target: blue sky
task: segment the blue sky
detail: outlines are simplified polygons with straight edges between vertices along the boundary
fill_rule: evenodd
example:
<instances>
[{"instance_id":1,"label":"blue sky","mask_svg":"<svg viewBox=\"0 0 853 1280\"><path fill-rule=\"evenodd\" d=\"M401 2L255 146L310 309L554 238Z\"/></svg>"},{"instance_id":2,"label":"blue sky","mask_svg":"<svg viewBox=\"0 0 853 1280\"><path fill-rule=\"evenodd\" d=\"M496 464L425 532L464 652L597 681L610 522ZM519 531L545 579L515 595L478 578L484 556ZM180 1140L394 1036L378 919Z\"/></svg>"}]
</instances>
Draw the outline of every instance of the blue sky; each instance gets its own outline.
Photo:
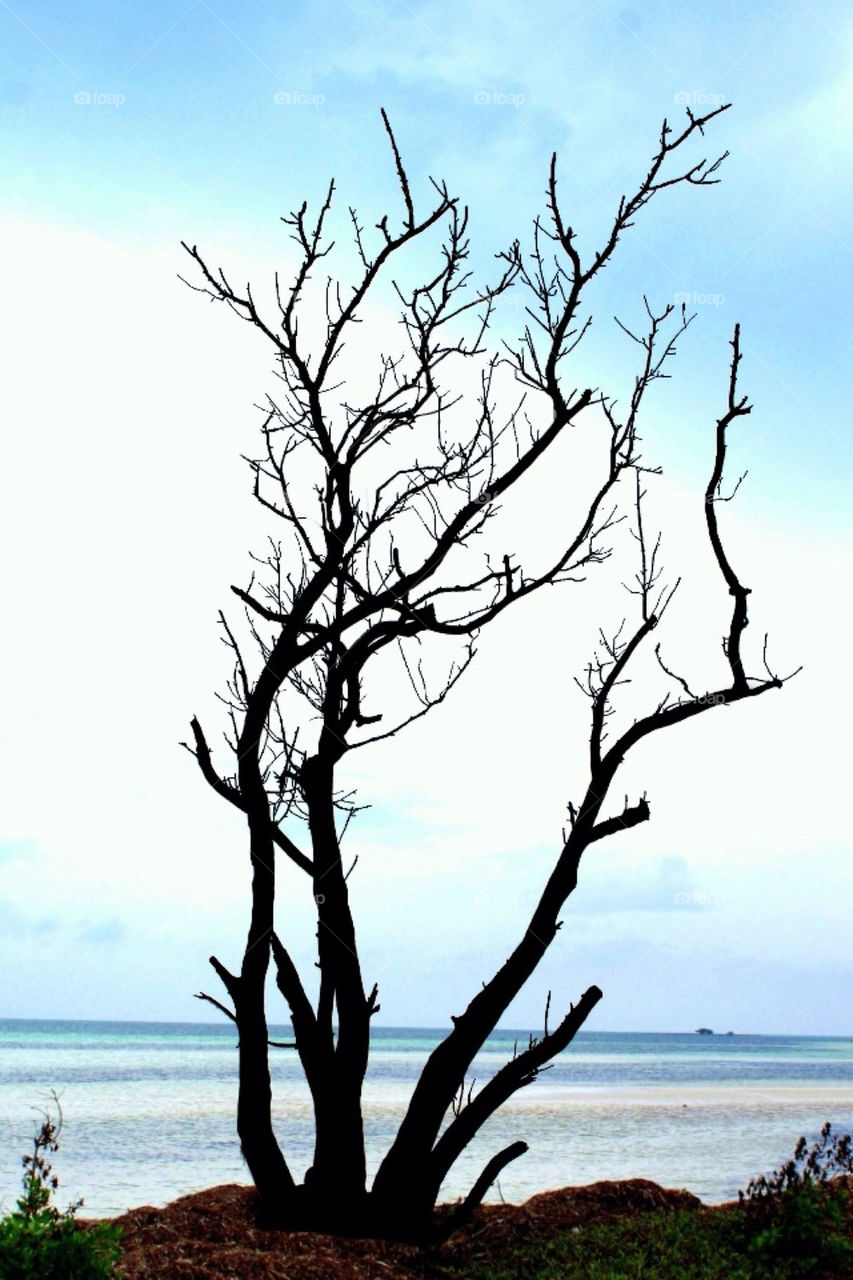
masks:
<instances>
[{"instance_id":1,"label":"blue sky","mask_svg":"<svg viewBox=\"0 0 853 1280\"><path fill-rule=\"evenodd\" d=\"M337 180L340 210L353 203L369 225L400 206L378 109L389 111L418 196L427 200L432 173L471 207L472 267L489 276L497 253L542 211L548 159L557 150L562 197L587 251L603 238L617 200L645 171L662 120L722 99L733 103L693 155L729 152L718 187L669 193L644 212L590 299L595 318L582 375L624 395L632 375L629 345L611 322L688 292L697 315L643 431L649 458L666 466L656 497L675 571L699 565L671 633L686 655L713 670L726 597L705 596L695 496L705 486L711 426L723 400L732 324L742 323L742 386L755 406L732 445L732 474L750 473L725 519L752 595L753 645L768 628L780 669L806 668L781 694L702 720L631 763L624 786L649 790L653 822L590 856L554 953L509 1020L538 1023L546 989L562 1004L595 980L606 994L594 1017L599 1028L847 1032L853 961L845 725L849 725L850 430L853 24L843 4L562 4L209 4L0 4L0 143L4 474L0 481L7 598L1 735L0 956L7 1016L195 1018L210 951L237 962L247 890L244 835L177 746L194 711L216 723L212 693L226 674L213 620L266 531L253 512L239 453L251 450L257 419L251 406L271 387L270 360L261 340L178 283L184 238L242 279L263 280L293 259L280 216ZM582 771L587 709L570 682L591 648L600 617L620 608L618 577L496 630L454 700L393 748L352 760L351 774L371 808L351 837L360 861L352 882L370 980L379 980L385 1022L444 1025L512 945L546 869ZM310 934L288 883L281 914L310 965ZM519 309L506 305L496 331L509 337ZM544 636L533 662L525 645L534 624ZM336 267L345 276L353 258L342 240Z\"/></svg>"}]
</instances>

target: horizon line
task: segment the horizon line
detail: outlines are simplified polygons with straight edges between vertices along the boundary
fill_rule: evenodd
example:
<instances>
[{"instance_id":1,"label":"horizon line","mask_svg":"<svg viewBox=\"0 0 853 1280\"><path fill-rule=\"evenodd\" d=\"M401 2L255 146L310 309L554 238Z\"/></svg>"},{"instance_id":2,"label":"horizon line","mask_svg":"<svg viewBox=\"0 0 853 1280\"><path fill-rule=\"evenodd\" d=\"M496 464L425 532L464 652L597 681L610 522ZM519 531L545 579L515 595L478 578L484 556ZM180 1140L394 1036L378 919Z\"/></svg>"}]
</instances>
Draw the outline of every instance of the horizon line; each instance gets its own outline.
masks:
<instances>
[{"instance_id":1,"label":"horizon line","mask_svg":"<svg viewBox=\"0 0 853 1280\"><path fill-rule=\"evenodd\" d=\"M730 1029L721 1032L699 1027L690 1029L666 1030L633 1030L604 1028L596 1030L580 1029L575 1036L618 1035L702 1035L703 1040L709 1035L714 1039L742 1038L746 1037L806 1039L832 1039L853 1040L853 1033L830 1032L737 1031ZM121 1025L130 1026L188 1026L231 1030L229 1023L220 1021L180 1019L79 1017L70 1018L0 1015L0 1024L29 1022L33 1023ZM452 1028L431 1026L420 1024L377 1024L370 1029L377 1031L414 1031L434 1033L439 1036L447 1035ZM498 1026L490 1033L490 1037L496 1033L526 1035L536 1032L529 1027L506 1027ZM285 1022L269 1022L269 1031L286 1030L292 1035L292 1024Z\"/></svg>"}]
</instances>

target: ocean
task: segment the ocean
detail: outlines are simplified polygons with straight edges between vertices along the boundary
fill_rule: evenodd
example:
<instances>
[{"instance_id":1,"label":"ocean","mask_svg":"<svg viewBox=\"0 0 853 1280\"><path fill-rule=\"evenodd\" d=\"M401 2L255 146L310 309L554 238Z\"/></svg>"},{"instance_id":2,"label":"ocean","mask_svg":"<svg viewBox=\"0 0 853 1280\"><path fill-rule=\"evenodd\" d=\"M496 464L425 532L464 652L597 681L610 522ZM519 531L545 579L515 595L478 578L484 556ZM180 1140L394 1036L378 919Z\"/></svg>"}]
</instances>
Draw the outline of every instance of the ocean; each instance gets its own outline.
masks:
<instances>
[{"instance_id":1,"label":"ocean","mask_svg":"<svg viewBox=\"0 0 853 1280\"><path fill-rule=\"evenodd\" d=\"M506 1168L486 1199L519 1202L540 1191L599 1180L643 1176L666 1186L687 1188L710 1204L733 1198L752 1176L769 1171L790 1156L801 1133L811 1141L827 1119L838 1133L853 1130L853 1038L583 1032L534 1083L521 1091L491 1120L449 1175L441 1199L464 1195L490 1155L518 1137L529 1143L529 1153ZM235 1126L237 1058L235 1032L229 1024L0 1020L0 1213L11 1209L20 1190L21 1159L52 1088L60 1095L66 1125L53 1166L60 1179L59 1204L84 1196L84 1215L104 1218L143 1204L162 1205L181 1195L222 1183L251 1181L239 1152ZM374 1172L394 1133L423 1061L443 1033L428 1029L374 1028L364 1107L370 1172ZM276 1130L291 1168L299 1178L310 1161L313 1135L310 1101L294 1050L271 1049ZM469 1074L482 1084L512 1053L514 1040L525 1046L528 1032L494 1032ZM289 1027L274 1027L270 1038L288 1039Z\"/></svg>"}]
</instances>

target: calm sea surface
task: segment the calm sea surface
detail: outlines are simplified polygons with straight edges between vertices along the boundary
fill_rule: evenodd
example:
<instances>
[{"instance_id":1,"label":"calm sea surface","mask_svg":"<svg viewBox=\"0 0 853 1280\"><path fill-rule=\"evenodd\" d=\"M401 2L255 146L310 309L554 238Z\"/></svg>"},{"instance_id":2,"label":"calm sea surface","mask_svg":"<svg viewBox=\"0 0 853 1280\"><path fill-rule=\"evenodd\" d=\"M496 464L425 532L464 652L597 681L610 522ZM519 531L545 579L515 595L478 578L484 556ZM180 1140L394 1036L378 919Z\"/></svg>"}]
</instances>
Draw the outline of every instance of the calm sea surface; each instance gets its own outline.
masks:
<instances>
[{"instance_id":1,"label":"calm sea surface","mask_svg":"<svg viewBox=\"0 0 853 1280\"><path fill-rule=\"evenodd\" d=\"M710 1203L730 1198L755 1174L770 1170L790 1155L800 1133L812 1139L827 1119L840 1133L853 1129L853 1038L581 1033L554 1065L491 1120L444 1184L443 1199L464 1194L490 1155L517 1137L528 1141L530 1152L507 1168L488 1198L519 1201L539 1191L606 1178L645 1176L667 1186L686 1187ZM237 1145L235 1121L237 1055L234 1030L227 1025L0 1020L0 1211L10 1209L19 1191L22 1155L51 1088L60 1092L66 1125L54 1167L61 1180L59 1204L82 1194L87 1215L108 1216L142 1204L162 1205L180 1195L225 1182L250 1182ZM442 1034L434 1030L375 1028L365 1099L369 1167L373 1172L393 1135L424 1059ZM291 1168L300 1178L312 1155L311 1105L294 1050L271 1050L277 1130ZM470 1074L482 1083L512 1054L514 1040L526 1045L527 1033L500 1031L489 1041ZM288 1039L289 1028L273 1028L272 1038Z\"/></svg>"}]
</instances>

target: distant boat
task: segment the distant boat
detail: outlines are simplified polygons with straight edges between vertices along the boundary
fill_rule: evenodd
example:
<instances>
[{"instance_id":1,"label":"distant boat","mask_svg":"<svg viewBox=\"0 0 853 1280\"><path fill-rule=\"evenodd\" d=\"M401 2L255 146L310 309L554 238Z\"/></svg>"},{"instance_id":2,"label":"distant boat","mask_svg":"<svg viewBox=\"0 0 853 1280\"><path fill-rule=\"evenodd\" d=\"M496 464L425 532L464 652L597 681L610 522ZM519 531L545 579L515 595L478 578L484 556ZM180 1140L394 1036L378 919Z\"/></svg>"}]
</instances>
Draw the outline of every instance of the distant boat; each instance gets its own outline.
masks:
<instances>
[{"instance_id":1,"label":"distant boat","mask_svg":"<svg viewBox=\"0 0 853 1280\"><path fill-rule=\"evenodd\" d=\"M704 1035L712 1035L715 1033L709 1028L705 1027L701 1027L696 1030L695 1034Z\"/></svg>"}]
</instances>

